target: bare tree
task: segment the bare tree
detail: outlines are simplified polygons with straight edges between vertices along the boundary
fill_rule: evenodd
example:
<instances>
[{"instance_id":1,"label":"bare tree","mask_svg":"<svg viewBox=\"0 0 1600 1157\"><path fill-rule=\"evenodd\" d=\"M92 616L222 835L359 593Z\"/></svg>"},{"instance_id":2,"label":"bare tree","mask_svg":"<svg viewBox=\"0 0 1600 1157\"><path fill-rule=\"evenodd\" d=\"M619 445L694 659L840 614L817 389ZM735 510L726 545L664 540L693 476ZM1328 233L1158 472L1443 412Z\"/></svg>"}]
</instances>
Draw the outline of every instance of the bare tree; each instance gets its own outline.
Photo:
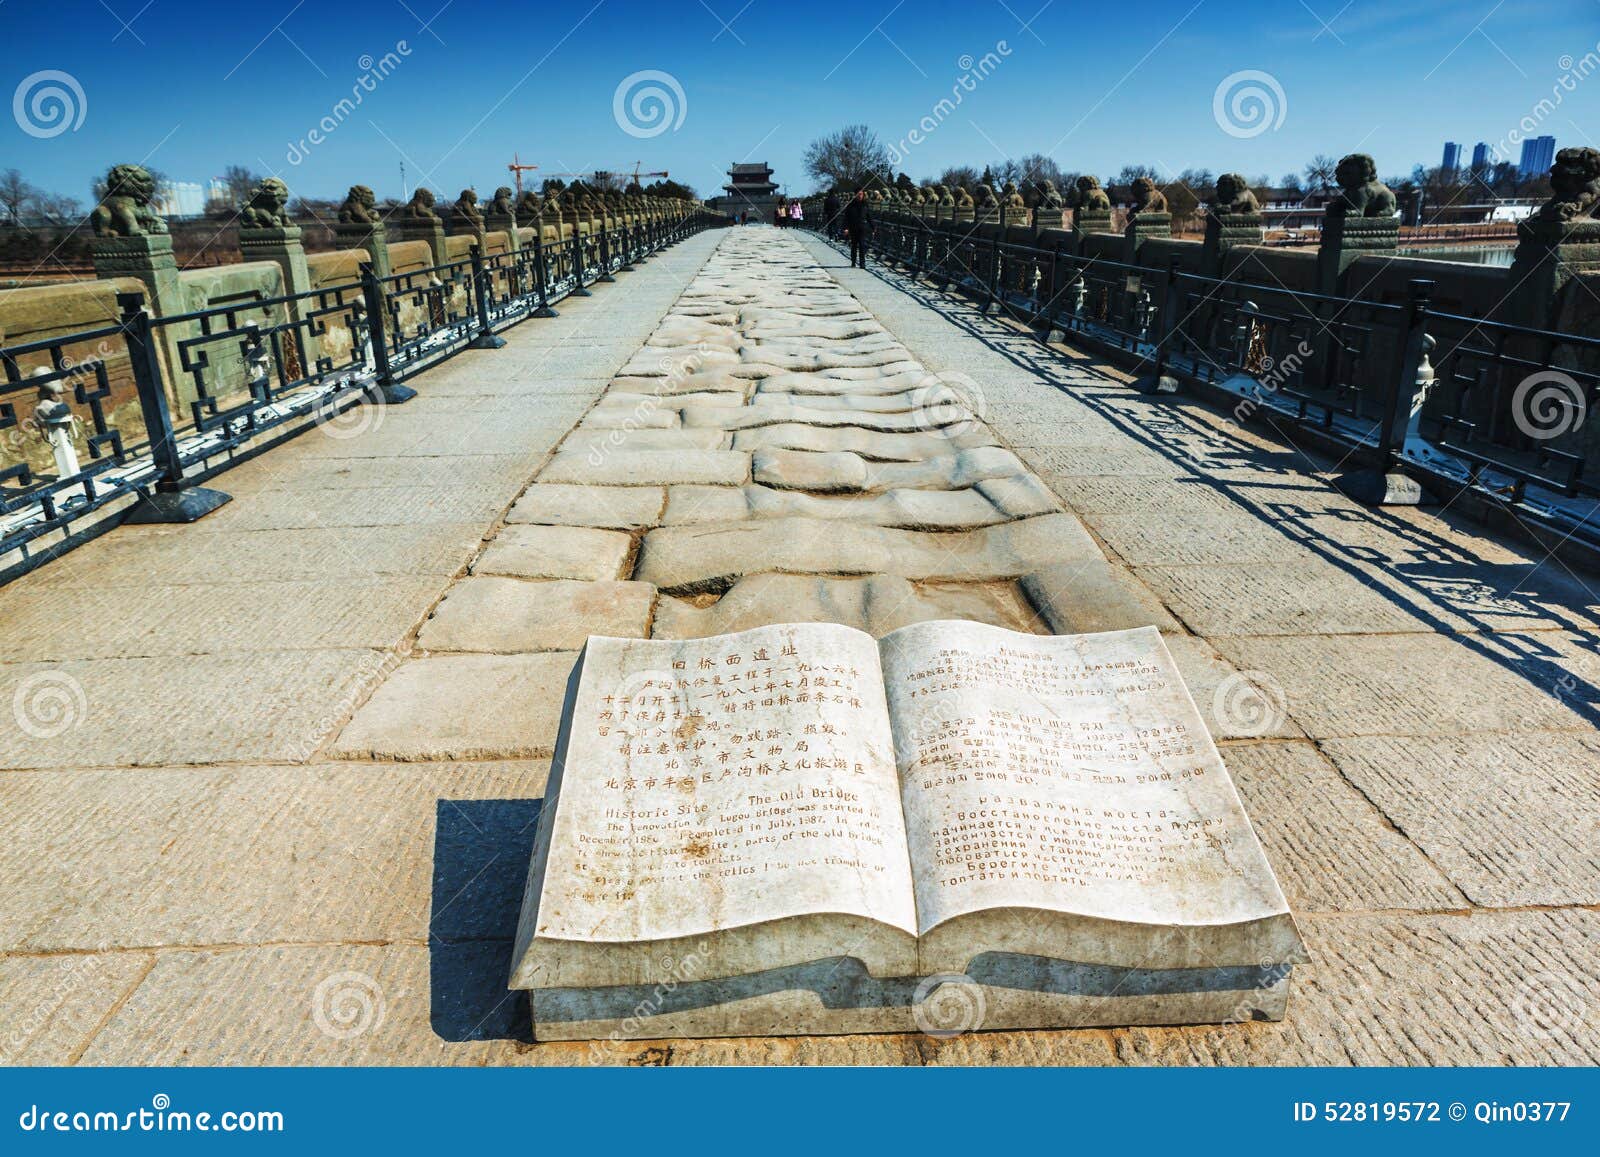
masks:
<instances>
[{"instance_id":1,"label":"bare tree","mask_svg":"<svg viewBox=\"0 0 1600 1157\"><path fill-rule=\"evenodd\" d=\"M944 185L952 189L959 187L969 188L975 186L979 183L980 177L979 171L970 166L953 166L945 169L939 176L935 183Z\"/></svg>"},{"instance_id":2,"label":"bare tree","mask_svg":"<svg viewBox=\"0 0 1600 1157\"><path fill-rule=\"evenodd\" d=\"M62 225L75 224L83 220L84 214L82 204L78 199L64 194L46 193L38 193L33 201L40 216L48 223L54 225Z\"/></svg>"},{"instance_id":3,"label":"bare tree","mask_svg":"<svg viewBox=\"0 0 1600 1157\"><path fill-rule=\"evenodd\" d=\"M23 210L38 196L39 190L26 180L18 169L12 168L0 173L0 207L3 207L10 222L15 227L20 227Z\"/></svg>"},{"instance_id":4,"label":"bare tree","mask_svg":"<svg viewBox=\"0 0 1600 1157\"><path fill-rule=\"evenodd\" d=\"M888 151L876 134L866 124L853 124L814 140L807 148L804 157L805 170L814 180L828 187L845 186L856 187L872 176L892 176Z\"/></svg>"},{"instance_id":5,"label":"bare tree","mask_svg":"<svg viewBox=\"0 0 1600 1157\"><path fill-rule=\"evenodd\" d=\"M1019 179L1030 183L1048 180L1053 182L1059 190L1064 188L1067 182L1067 175L1053 159L1043 154L1034 153L1023 156L1016 164L1023 175Z\"/></svg>"},{"instance_id":6,"label":"bare tree","mask_svg":"<svg viewBox=\"0 0 1600 1157\"><path fill-rule=\"evenodd\" d=\"M1306 186L1310 192L1325 192L1331 190L1334 186L1338 162L1336 158L1323 154L1317 154L1304 168L1303 173Z\"/></svg>"},{"instance_id":7,"label":"bare tree","mask_svg":"<svg viewBox=\"0 0 1600 1157\"><path fill-rule=\"evenodd\" d=\"M246 166L236 165L228 165L223 170L221 180L227 191L227 197L231 208L237 209L247 204L252 193L261 179L255 172Z\"/></svg>"}]
</instances>

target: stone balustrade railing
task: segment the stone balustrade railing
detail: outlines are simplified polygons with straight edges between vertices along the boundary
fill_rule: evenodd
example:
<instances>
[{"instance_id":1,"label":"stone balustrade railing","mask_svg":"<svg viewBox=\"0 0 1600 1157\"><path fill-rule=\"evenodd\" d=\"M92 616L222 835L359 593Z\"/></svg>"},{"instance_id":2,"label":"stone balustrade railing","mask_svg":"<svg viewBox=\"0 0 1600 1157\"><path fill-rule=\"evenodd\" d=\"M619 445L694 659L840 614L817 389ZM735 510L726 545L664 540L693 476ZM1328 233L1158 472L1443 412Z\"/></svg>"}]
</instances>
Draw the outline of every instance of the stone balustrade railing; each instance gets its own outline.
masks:
<instances>
[{"instance_id":1,"label":"stone balustrade railing","mask_svg":"<svg viewBox=\"0 0 1600 1157\"><path fill-rule=\"evenodd\" d=\"M140 166L118 165L108 173L106 196L93 212L95 280L7 290L0 300L0 582L75 543L84 524L115 516L140 521L191 521L224 499L196 483L264 444L368 402L390 405L411 396L400 380L464 347L496 348L499 331L524 318L553 316L552 303L608 281L662 247L725 219L696 202L572 187L545 198L529 192L516 204L505 187L484 207L468 189L442 215L427 189L396 210L380 212L369 188L353 187L339 213L337 251L308 255L287 209L289 190L276 178L262 181L238 216L241 263L180 270L165 221L149 207L154 183Z\"/></svg>"},{"instance_id":2,"label":"stone balustrade railing","mask_svg":"<svg viewBox=\"0 0 1600 1157\"><path fill-rule=\"evenodd\" d=\"M1354 494L1380 503L1427 497L1407 476L1421 477L1438 495L1472 492L1478 505L1528 530L1543 526L1550 542L1585 542L1600 561L1600 532L1589 518L1600 490L1600 219L1600 150L1563 149L1552 172L1553 199L1518 226L1518 245L1510 268L1401 256L1395 199L1368 156L1345 157L1317 249L1296 251L1264 245L1261 211L1242 177L1225 175L1211 198L1203 241L1175 239L1161 194L1146 182L1121 229L1113 229L1112 205L1091 177L1064 198L1048 188L1036 190L1031 207L1016 190L879 190L871 194L875 249L940 287L965 289L1051 334L1063 333L1131 363L1149 392L1170 392L1182 383L1220 396L1243 417L1264 414L1361 467L1345 481ZM804 206L806 224L829 231L827 204L815 198Z\"/></svg>"}]
</instances>

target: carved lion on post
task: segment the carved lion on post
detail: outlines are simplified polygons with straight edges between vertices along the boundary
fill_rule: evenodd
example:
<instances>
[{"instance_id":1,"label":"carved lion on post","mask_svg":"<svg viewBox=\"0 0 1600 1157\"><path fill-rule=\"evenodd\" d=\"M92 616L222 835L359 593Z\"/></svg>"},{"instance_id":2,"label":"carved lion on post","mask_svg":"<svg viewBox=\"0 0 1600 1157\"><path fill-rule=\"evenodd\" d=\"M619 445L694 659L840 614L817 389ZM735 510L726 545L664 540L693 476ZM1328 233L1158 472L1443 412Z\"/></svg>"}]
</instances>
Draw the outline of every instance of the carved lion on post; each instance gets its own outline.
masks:
<instances>
[{"instance_id":1,"label":"carved lion on post","mask_svg":"<svg viewBox=\"0 0 1600 1157\"><path fill-rule=\"evenodd\" d=\"M342 224L375 224L379 218L376 207L375 194L371 188L359 185L350 186L345 201L339 210L338 219Z\"/></svg>"},{"instance_id":2,"label":"carved lion on post","mask_svg":"<svg viewBox=\"0 0 1600 1157\"><path fill-rule=\"evenodd\" d=\"M519 222L530 223L538 219L542 209L540 195L531 189L522 193L515 206Z\"/></svg>"},{"instance_id":3,"label":"carved lion on post","mask_svg":"<svg viewBox=\"0 0 1600 1157\"><path fill-rule=\"evenodd\" d=\"M1552 197L1536 214L1540 220L1562 222L1593 216L1600 205L1600 150L1584 147L1559 149L1550 173Z\"/></svg>"},{"instance_id":4,"label":"carved lion on post","mask_svg":"<svg viewBox=\"0 0 1600 1157\"><path fill-rule=\"evenodd\" d=\"M464 224L477 226L483 224L483 218L478 206L478 198L474 190L463 189L454 205L453 214L454 219Z\"/></svg>"},{"instance_id":5,"label":"carved lion on post","mask_svg":"<svg viewBox=\"0 0 1600 1157\"><path fill-rule=\"evenodd\" d=\"M498 217L507 217L512 215L515 211L512 199L514 191L508 186L501 186L496 189L488 211Z\"/></svg>"},{"instance_id":6,"label":"carved lion on post","mask_svg":"<svg viewBox=\"0 0 1600 1157\"><path fill-rule=\"evenodd\" d=\"M1388 186L1378 180L1375 160L1367 154L1350 154L1341 160L1336 169L1335 179L1341 194L1329 207L1342 209L1346 214L1372 218L1393 216L1397 209L1397 200Z\"/></svg>"},{"instance_id":7,"label":"carved lion on post","mask_svg":"<svg viewBox=\"0 0 1600 1157\"><path fill-rule=\"evenodd\" d=\"M1063 199L1052 179L1048 178L1036 183L1035 188L1036 205L1040 208L1047 209L1061 209L1064 204Z\"/></svg>"},{"instance_id":8,"label":"carved lion on post","mask_svg":"<svg viewBox=\"0 0 1600 1157\"><path fill-rule=\"evenodd\" d=\"M122 164L114 167L108 172L105 195L90 215L95 235L128 237L149 234L167 234L167 222L150 207L155 194L155 182L147 170L140 165Z\"/></svg>"},{"instance_id":9,"label":"carved lion on post","mask_svg":"<svg viewBox=\"0 0 1600 1157\"><path fill-rule=\"evenodd\" d=\"M1211 208L1212 215L1233 214L1259 214L1261 210L1260 204L1243 175L1235 173L1225 173L1217 178L1215 194Z\"/></svg>"},{"instance_id":10,"label":"carved lion on post","mask_svg":"<svg viewBox=\"0 0 1600 1157\"><path fill-rule=\"evenodd\" d=\"M1151 178L1139 177L1132 182L1131 191L1133 200L1132 213L1135 215L1147 213L1159 213L1168 212L1167 199Z\"/></svg>"},{"instance_id":11,"label":"carved lion on post","mask_svg":"<svg viewBox=\"0 0 1600 1157\"><path fill-rule=\"evenodd\" d=\"M1090 174L1079 177L1076 184L1071 208L1082 211L1110 211L1111 207L1109 197L1101 187L1098 179Z\"/></svg>"},{"instance_id":12,"label":"carved lion on post","mask_svg":"<svg viewBox=\"0 0 1600 1157\"><path fill-rule=\"evenodd\" d=\"M283 228L293 226L293 221L286 209L289 198L289 191L285 183L277 178L267 177L257 184L240 216L240 226L247 228Z\"/></svg>"},{"instance_id":13,"label":"carved lion on post","mask_svg":"<svg viewBox=\"0 0 1600 1157\"><path fill-rule=\"evenodd\" d=\"M970 209L974 207L974 200L972 192L965 186L957 185L953 191L954 203L957 208Z\"/></svg>"},{"instance_id":14,"label":"carved lion on post","mask_svg":"<svg viewBox=\"0 0 1600 1157\"><path fill-rule=\"evenodd\" d=\"M434 210L436 202L434 194L426 188L418 188L404 209L403 215L409 219L435 221L441 220Z\"/></svg>"}]
</instances>

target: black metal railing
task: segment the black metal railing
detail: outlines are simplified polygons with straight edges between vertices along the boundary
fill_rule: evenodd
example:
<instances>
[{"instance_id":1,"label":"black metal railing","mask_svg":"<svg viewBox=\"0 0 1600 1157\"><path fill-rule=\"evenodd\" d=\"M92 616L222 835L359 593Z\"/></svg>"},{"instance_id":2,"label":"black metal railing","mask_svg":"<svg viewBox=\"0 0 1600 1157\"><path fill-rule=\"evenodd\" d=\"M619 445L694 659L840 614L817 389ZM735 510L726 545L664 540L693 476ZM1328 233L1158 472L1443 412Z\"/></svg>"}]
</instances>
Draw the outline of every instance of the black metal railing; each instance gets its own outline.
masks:
<instances>
[{"instance_id":1,"label":"black metal railing","mask_svg":"<svg viewBox=\"0 0 1600 1157\"><path fill-rule=\"evenodd\" d=\"M1350 494L1370 502L1413 501L1418 491L1395 480L1410 477L1441 494L1469 489L1491 504L1508 505L1524 524L1537 523L1600 551L1600 528L1590 519L1600 487L1593 469L1600 445L1600 339L1441 312L1432 307L1433 281L1413 280L1401 301L1340 297L1245 281L1209 277L1181 268L1131 264L1070 250L1065 234L1053 230L1025 243L997 222L932 221L913 214L886 212L874 224L871 248L880 259L899 265L913 279L979 300L983 311L1004 311L1036 327L1046 342L1058 332L1133 366L1146 393L1168 393L1186 382L1228 402L1241 420L1261 412L1322 439L1349 467L1339 482ZM807 226L824 233L817 214L807 213Z\"/></svg>"},{"instance_id":2,"label":"black metal railing","mask_svg":"<svg viewBox=\"0 0 1600 1157\"><path fill-rule=\"evenodd\" d=\"M364 264L358 282L300 294L254 299L173 316L151 317L142 293L119 294L116 324L0 349L0 582L22 574L119 520L188 522L229 499L199 485L228 466L359 404L404 402L416 393L400 383L465 348L503 345L496 333L529 317L555 317L554 303L605 282L662 249L727 219L708 212L663 210L594 228L562 226L560 241L547 240L538 221L529 242L488 256L475 244L468 257L383 277Z\"/></svg>"}]
</instances>

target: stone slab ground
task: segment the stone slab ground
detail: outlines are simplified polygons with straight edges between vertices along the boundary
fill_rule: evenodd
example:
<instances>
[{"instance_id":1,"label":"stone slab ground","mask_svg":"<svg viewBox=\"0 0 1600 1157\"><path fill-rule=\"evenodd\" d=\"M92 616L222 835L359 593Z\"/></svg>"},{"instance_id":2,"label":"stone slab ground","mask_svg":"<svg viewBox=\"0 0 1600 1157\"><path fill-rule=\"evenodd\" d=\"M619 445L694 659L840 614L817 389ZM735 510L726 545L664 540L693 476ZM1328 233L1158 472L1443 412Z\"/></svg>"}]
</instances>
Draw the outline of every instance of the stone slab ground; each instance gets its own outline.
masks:
<instances>
[{"instance_id":1,"label":"stone slab ground","mask_svg":"<svg viewBox=\"0 0 1600 1157\"><path fill-rule=\"evenodd\" d=\"M0 702L14 708L1 732L0 1061L31 1064L1304 1064L1600 1063L1600 602L1593 579L1443 510L1369 512L1331 490L1326 462L1269 426L1242 427L1194 402L1137 396L1118 371L881 269L855 270L817 238L751 227L694 237L548 320L515 327L504 350L468 352L416 379L417 400L373 415L349 438L310 433L222 477L235 502L193 527L123 528L0 590ZM504 990L512 932L566 675L586 633L684 638L790 620L845 622L876 633L934 617L970 618L1039 633L1160 626L1214 732L1309 943L1286 1022L1190 1028L533 1045L523 997Z\"/></svg>"}]
</instances>

